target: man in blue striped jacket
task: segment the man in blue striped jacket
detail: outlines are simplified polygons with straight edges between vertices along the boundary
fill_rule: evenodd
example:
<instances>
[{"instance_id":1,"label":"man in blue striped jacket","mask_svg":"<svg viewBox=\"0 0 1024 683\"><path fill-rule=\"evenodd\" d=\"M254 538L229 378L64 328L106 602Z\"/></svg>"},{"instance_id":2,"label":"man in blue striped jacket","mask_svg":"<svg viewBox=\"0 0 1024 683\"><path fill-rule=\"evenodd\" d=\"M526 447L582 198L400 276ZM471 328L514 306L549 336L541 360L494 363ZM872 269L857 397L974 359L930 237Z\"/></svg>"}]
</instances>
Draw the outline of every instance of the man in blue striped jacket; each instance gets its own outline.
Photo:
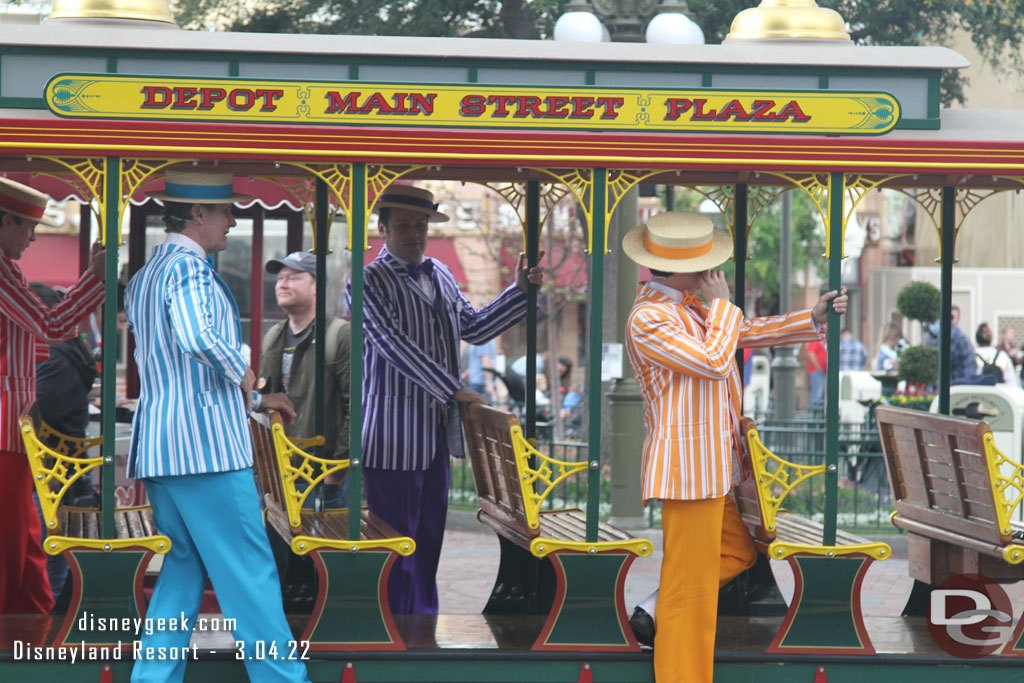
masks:
<instances>
[{"instance_id":1,"label":"man in blue striped jacket","mask_svg":"<svg viewBox=\"0 0 1024 683\"><path fill-rule=\"evenodd\" d=\"M516 281L487 306L477 311L463 295L450 271L440 262L424 256L429 222L446 222L449 217L437 211L431 192L410 186L391 186L379 200L379 229L385 243L379 255L366 267L364 293L364 363L362 449L367 501L370 510L416 541L416 552L396 562L389 581L389 602L393 613L438 613L436 575L446 518L450 456L463 457L463 433L459 410L461 403L486 402L486 398L461 383L459 341L482 344L525 319L527 282L541 286L544 273L539 266L527 272L522 253L516 268Z\"/></svg>"},{"instance_id":2,"label":"man in blue striped jacket","mask_svg":"<svg viewBox=\"0 0 1024 683\"><path fill-rule=\"evenodd\" d=\"M263 522L252 470L252 445L246 417L248 408L280 409L289 422L295 414L284 394L260 396L253 391L255 377L243 349L237 304L226 284L212 267L212 255L226 248L227 233L234 224L232 202L250 198L233 193L233 180L229 172L167 171L165 192L150 194L164 201L168 236L129 284L125 294L128 324L135 337L141 390L128 459L128 476L144 480L157 528L172 540L145 617L161 628L142 636L142 653L179 652L187 648L203 595L205 577L209 575L225 618L234 620L234 640L243 642L242 654L251 681L307 681L304 663L289 658L291 633L283 611L279 581ZM186 669L184 657L137 658L131 681L182 681ZM252 658L259 642L270 652L272 644L278 657Z\"/></svg>"}]
</instances>

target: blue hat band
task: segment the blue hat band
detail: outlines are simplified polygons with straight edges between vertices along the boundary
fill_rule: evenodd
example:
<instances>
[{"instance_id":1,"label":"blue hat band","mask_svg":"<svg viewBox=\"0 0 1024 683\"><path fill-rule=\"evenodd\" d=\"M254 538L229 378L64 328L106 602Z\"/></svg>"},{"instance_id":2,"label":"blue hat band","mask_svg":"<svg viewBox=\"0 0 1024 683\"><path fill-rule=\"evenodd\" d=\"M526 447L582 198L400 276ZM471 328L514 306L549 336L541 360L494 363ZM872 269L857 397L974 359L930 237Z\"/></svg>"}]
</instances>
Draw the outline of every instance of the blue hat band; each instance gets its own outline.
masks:
<instances>
[{"instance_id":1,"label":"blue hat band","mask_svg":"<svg viewBox=\"0 0 1024 683\"><path fill-rule=\"evenodd\" d=\"M233 194L233 184L219 185L194 185L165 182L165 190L166 194L186 199L219 199L230 200Z\"/></svg>"}]
</instances>

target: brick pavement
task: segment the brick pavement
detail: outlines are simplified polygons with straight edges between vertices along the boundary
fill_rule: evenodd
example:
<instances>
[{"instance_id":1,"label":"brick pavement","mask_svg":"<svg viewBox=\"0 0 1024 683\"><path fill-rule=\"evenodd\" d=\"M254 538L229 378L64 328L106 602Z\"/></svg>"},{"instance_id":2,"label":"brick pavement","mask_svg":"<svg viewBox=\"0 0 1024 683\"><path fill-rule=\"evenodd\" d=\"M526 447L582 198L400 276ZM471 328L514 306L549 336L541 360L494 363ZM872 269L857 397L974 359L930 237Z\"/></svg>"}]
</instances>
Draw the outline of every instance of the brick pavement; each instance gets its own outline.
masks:
<instances>
[{"instance_id":1,"label":"brick pavement","mask_svg":"<svg viewBox=\"0 0 1024 683\"><path fill-rule=\"evenodd\" d=\"M479 613L483 609L492 588L499 560L499 546L495 535L476 521L471 514L461 511L452 511L441 557L439 572L439 593L440 611L445 614ZM894 541L894 557L887 561L873 563L865 579L862 591L862 605L865 616L899 616L914 583L909 576L905 551ZM630 570L625 589L628 610L657 586L661 555L661 537L659 529L633 533L652 539L657 550L650 558L636 558ZM787 562L771 562L778 584L787 602L791 599L793 590L792 573ZM1024 582L1004 586L1012 600L1015 616L1024 613Z\"/></svg>"}]
</instances>

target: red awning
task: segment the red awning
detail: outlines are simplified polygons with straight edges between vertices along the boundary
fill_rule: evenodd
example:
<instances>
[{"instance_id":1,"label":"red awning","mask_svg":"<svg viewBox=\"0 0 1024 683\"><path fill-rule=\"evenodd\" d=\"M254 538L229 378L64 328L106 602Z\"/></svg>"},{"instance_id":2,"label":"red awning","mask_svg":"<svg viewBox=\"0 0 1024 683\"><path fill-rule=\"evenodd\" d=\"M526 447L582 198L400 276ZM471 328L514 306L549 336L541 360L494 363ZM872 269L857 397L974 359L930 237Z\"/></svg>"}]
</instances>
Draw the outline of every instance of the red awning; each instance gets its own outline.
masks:
<instances>
[{"instance_id":1,"label":"red awning","mask_svg":"<svg viewBox=\"0 0 1024 683\"><path fill-rule=\"evenodd\" d=\"M459 259L455 247L454 238L444 237L428 238L424 256L438 260L445 264L453 275L456 281L463 290L468 289L468 279ZM368 238L369 246L364 255L364 265L369 264L379 253L383 245L383 239L378 236L372 236Z\"/></svg>"},{"instance_id":2,"label":"red awning","mask_svg":"<svg viewBox=\"0 0 1024 683\"><path fill-rule=\"evenodd\" d=\"M69 287L79 280L79 239L77 235L38 234L34 243L29 246L17 262L27 281L40 281L55 287Z\"/></svg>"}]
</instances>

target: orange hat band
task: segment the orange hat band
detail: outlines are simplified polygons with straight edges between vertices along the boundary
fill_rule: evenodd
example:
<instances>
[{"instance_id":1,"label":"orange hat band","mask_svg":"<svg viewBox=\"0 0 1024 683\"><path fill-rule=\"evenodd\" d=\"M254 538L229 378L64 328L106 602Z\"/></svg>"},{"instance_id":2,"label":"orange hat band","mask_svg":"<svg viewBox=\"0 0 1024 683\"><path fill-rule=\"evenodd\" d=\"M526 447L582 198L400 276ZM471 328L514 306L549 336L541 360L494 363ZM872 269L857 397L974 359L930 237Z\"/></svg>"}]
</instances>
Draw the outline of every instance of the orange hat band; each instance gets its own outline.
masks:
<instances>
[{"instance_id":1,"label":"orange hat band","mask_svg":"<svg viewBox=\"0 0 1024 683\"><path fill-rule=\"evenodd\" d=\"M42 218L45 213L45 206L41 206L20 200L14 197L7 195L0 194L0 210L3 210L23 214L37 220Z\"/></svg>"},{"instance_id":2,"label":"orange hat band","mask_svg":"<svg viewBox=\"0 0 1024 683\"><path fill-rule=\"evenodd\" d=\"M689 258L693 258L705 255L711 252L713 248L713 239L703 244L692 247L670 247L657 244L650 240L647 234L644 234L644 247L652 254L659 257L675 259Z\"/></svg>"}]
</instances>

